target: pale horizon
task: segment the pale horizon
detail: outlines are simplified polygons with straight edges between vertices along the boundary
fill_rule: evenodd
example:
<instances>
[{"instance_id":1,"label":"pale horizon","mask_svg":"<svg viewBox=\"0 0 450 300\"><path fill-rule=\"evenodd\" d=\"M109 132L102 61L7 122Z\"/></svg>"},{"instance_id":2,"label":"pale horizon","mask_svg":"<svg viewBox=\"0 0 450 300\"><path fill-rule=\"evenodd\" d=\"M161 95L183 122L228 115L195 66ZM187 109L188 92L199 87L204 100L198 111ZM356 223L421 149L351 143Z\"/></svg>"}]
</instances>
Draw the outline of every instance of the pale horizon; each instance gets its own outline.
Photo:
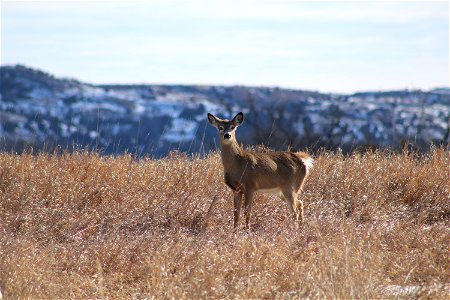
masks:
<instances>
[{"instance_id":1,"label":"pale horizon","mask_svg":"<svg viewBox=\"0 0 450 300\"><path fill-rule=\"evenodd\" d=\"M239 2L169 1L91 2L81 1L45 2L1 1L1 65L19 64L38 69L58 77L71 78L94 84L159 84L243 86L274 87L344 94L359 92L416 89L429 90L449 87L449 2L339 2L249 1Z\"/></svg>"}]
</instances>

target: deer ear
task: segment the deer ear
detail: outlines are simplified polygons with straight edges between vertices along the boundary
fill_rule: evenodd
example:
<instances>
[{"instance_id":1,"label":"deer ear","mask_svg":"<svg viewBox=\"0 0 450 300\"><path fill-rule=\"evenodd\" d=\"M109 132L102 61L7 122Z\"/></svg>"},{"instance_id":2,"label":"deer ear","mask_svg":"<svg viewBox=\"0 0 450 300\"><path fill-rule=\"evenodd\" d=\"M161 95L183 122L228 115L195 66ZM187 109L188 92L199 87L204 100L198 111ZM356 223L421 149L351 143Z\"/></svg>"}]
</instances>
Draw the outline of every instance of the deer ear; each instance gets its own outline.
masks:
<instances>
[{"instance_id":1,"label":"deer ear","mask_svg":"<svg viewBox=\"0 0 450 300\"><path fill-rule=\"evenodd\" d=\"M207 115L208 121L212 126L217 127L218 127L218 122L217 118L213 115L209 113Z\"/></svg>"},{"instance_id":2,"label":"deer ear","mask_svg":"<svg viewBox=\"0 0 450 300\"><path fill-rule=\"evenodd\" d=\"M235 126L238 126L242 124L244 120L244 117L242 112L239 112L233 119L232 121Z\"/></svg>"}]
</instances>

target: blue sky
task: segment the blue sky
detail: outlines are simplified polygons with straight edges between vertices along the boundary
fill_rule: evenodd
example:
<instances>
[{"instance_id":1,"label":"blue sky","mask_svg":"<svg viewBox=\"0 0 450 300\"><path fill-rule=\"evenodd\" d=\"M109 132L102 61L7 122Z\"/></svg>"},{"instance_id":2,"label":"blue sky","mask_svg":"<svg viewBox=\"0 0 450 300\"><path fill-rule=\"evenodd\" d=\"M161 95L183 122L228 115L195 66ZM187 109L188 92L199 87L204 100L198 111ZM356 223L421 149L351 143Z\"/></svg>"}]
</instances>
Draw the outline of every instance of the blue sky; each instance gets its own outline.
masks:
<instances>
[{"instance_id":1,"label":"blue sky","mask_svg":"<svg viewBox=\"0 0 450 300\"><path fill-rule=\"evenodd\" d=\"M1 1L1 65L23 64L47 71L57 76L69 77L92 83L158 83L274 86L342 93L372 90L407 89L430 89L449 85L449 5L447 1L424 2L412 1L345 2L341 1L316 2L294 1L165 1Z\"/></svg>"}]
</instances>

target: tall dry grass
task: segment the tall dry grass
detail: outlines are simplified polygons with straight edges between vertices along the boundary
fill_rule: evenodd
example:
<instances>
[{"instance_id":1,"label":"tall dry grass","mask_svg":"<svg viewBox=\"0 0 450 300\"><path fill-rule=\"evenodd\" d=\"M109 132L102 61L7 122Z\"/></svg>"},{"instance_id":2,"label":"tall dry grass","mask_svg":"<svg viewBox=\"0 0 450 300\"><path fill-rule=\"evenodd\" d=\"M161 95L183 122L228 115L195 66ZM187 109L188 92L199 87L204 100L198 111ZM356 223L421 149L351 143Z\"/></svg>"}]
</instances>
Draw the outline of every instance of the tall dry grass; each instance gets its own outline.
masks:
<instances>
[{"instance_id":1,"label":"tall dry grass","mask_svg":"<svg viewBox=\"0 0 450 300\"><path fill-rule=\"evenodd\" d=\"M0 154L0 287L4 298L188 298L390 298L402 297L425 298L449 298L449 278L450 154L446 148L430 149L428 154L377 152L347 155L325 152L317 156L314 169L306 183L303 197L305 205L305 224L298 231L286 204L277 198L266 194L259 194L255 199L250 231L232 232L232 196L222 180L222 168L219 155L213 154L205 158L190 157L174 154L164 159L135 159L131 156L105 157L95 153L82 152L60 155L26 155ZM214 199L215 204L208 219L204 217Z\"/></svg>"}]
</instances>

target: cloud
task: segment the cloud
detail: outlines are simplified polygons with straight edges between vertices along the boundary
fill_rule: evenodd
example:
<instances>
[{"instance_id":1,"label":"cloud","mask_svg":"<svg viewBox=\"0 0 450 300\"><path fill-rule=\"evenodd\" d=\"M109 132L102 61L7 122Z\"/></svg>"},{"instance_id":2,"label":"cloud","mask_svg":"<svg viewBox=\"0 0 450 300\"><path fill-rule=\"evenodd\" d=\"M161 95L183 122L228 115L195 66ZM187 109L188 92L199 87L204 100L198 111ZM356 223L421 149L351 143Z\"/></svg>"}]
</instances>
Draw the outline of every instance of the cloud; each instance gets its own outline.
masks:
<instances>
[{"instance_id":1,"label":"cloud","mask_svg":"<svg viewBox=\"0 0 450 300\"><path fill-rule=\"evenodd\" d=\"M171 82L230 83L308 87L319 90L355 90L357 83L364 90L376 85L407 87L410 80L419 87L437 85L448 82L448 34L448 2L362 2L244 1L166 1L93 1L70 1L2 2L2 63L22 63L93 82ZM332 80L323 81L325 75Z\"/></svg>"},{"instance_id":2,"label":"cloud","mask_svg":"<svg viewBox=\"0 0 450 300\"><path fill-rule=\"evenodd\" d=\"M116 15L131 12L138 17L169 17L174 18L193 17L203 19L226 20L248 20L285 21L296 20L345 21L354 22L358 21L391 22L410 22L416 20L443 18L449 18L448 1L361 1L357 2L339 1L314 2L310 1L195 1L146 1L142 0L124 1L86 1L82 0L74 1L19 1L15 0L2 3L10 13L35 14L72 14L77 13L81 15L102 14L109 14Z\"/></svg>"},{"instance_id":3,"label":"cloud","mask_svg":"<svg viewBox=\"0 0 450 300\"><path fill-rule=\"evenodd\" d=\"M275 1L264 2L246 1L242 2L232 1L221 1L197 2L188 2L184 8L184 12L188 15L196 15L200 18L214 19L218 20L243 20L288 21L297 20L331 22L339 21L350 22L370 21L375 22L408 22L427 19L448 18L448 2L431 2L429 3L408 1L408 3L404 2L381 1L377 2L369 1L354 2L340 1L331 2Z\"/></svg>"}]
</instances>

